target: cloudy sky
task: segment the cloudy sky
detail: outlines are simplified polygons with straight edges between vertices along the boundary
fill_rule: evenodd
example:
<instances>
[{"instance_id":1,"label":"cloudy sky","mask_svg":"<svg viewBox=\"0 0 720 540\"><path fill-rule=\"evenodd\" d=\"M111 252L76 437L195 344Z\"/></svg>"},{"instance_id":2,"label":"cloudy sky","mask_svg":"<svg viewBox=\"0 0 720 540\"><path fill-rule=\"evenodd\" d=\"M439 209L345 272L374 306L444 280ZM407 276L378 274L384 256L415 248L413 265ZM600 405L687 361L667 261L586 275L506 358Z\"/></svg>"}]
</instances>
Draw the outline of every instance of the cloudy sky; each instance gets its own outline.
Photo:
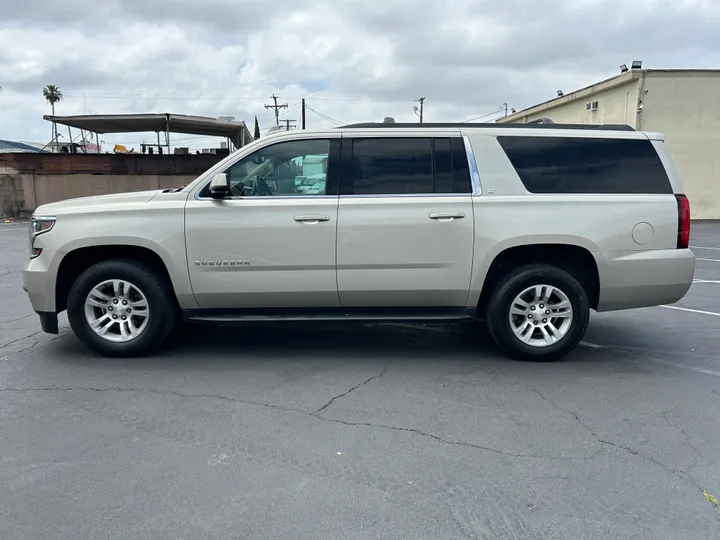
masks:
<instances>
[{"instance_id":1,"label":"cloudy sky","mask_svg":"<svg viewBox=\"0 0 720 540\"><path fill-rule=\"evenodd\" d=\"M48 142L51 129L41 116L50 112L40 93L45 84L57 84L66 97L56 108L56 114L166 112L215 116L230 115L251 124L256 114L264 131L274 123L273 113L263 107L273 92L289 105L281 117L299 120L299 99L308 98L308 128L394 117L398 120L414 121L413 100L424 95L426 121L461 121L476 117L492 121L503 102L518 110L553 97L559 88L567 92L619 73L618 65L641 59L647 68L720 68L720 0L274 0L61 0L14 0L1 3L0 29L0 139ZM122 142L136 147L154 134L104 135L105 142ZM208 141L178 134L173 140L196 148Z\"/></svg>"}]
</instances>

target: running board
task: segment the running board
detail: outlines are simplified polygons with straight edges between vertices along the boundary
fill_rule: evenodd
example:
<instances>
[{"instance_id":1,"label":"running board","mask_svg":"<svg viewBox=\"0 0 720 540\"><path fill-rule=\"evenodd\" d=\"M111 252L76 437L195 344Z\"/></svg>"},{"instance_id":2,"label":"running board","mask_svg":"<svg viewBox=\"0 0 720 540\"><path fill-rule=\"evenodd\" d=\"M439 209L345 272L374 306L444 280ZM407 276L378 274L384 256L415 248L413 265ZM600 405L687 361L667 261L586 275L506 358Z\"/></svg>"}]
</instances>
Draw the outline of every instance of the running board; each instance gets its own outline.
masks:
<instances>
[{"instance_id":1,"label":"running board","mask_svg":"<svg viewBox=\"0 0 720 540\"><path fill-rule=\"evenodd\" d=\"M373 309L357 308L359 309L335 310L292 309L280 310L273 309L261 310L212 310L185 312L186 319L191 322L225 323L248 322L325 321L329 322L346 321L363 321L368 322L391 321L448 321L467 320L475 318L471 310L454 308L446 309Z\"/></svg>"}]
</instances>

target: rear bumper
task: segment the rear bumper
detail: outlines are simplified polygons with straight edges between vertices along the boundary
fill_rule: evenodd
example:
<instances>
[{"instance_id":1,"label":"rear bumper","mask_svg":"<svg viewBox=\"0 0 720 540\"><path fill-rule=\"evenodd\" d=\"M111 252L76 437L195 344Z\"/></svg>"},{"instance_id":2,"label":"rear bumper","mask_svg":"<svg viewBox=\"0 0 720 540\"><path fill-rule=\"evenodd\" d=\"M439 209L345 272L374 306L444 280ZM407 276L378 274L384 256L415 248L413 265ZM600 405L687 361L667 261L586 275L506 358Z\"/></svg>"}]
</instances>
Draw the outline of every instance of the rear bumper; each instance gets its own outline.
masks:
<instances>
[{"instance_id":1,"label":"rear bumper","mask_svg":"<svg viewBox=\"0 0 720 540\"><path fill-rule=\"evenodd\" d=\"M639 252L614 252L605 254L604 264L600 265L600 294L598 311L609 311L643 307L674 303L681 299L687 292L692 284L695 264L695 255L688 249L674 249L670 250L654 250Z\"/></svg>"}]
</instances>

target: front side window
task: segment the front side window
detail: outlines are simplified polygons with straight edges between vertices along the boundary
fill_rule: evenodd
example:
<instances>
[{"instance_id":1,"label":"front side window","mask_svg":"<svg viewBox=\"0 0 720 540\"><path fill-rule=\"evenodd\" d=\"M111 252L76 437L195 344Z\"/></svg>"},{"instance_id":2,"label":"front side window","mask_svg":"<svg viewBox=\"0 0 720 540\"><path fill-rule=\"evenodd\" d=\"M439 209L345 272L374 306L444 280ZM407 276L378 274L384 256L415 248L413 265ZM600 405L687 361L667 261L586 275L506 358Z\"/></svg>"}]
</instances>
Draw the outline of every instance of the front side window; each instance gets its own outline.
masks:
<instances>
[{"instance_id":1,"label":"front side window","mask_svg":"<svg viewBox=\"0 0 720 540\"><path fill-rule=\"evenodd\" d=\"M232 197L325 195L327 191L327 174L330 139L313 139L311 140L287 141L263 148L238 161L226 170Z\"/></svg>"}]
</instances>

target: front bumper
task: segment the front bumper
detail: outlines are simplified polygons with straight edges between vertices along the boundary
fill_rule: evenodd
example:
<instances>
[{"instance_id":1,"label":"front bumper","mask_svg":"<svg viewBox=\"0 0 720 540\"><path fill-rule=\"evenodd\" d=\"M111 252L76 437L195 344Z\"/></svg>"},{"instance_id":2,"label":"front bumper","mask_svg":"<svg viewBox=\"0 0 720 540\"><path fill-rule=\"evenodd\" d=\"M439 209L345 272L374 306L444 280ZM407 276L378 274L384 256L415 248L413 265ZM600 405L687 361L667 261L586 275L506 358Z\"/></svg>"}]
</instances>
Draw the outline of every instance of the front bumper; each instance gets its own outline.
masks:
<instances>
[{"instance_id":1,"label":"front bumper","mask_svg":"<svg viewBox=\"0 0 720 540\"><path fill-rule=\"evenodd\" d=\"M33 309L39 313L56 313L55 292L55 273L52 266L55 253L51 250L44 250L41 255L33 259L28 260L22 273L22 284L23 288L27 293Z\"/></svg>"}]
</instances>

